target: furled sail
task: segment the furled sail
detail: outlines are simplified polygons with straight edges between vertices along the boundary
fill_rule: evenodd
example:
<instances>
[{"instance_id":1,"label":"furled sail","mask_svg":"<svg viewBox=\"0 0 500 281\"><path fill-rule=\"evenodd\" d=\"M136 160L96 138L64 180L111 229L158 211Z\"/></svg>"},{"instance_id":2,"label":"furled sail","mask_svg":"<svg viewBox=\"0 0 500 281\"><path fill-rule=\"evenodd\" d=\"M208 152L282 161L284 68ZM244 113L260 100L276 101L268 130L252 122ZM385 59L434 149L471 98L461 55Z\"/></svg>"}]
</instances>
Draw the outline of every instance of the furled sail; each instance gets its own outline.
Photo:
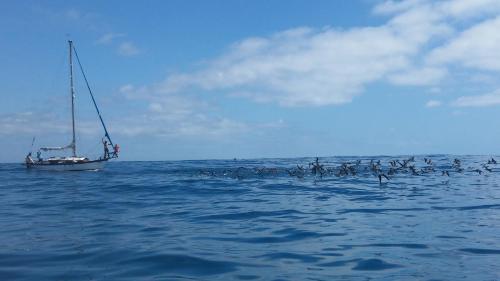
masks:
<instances>
[{"instance_id":1,"label":"furled sail","mask_svg":"<svg viewBox=\"0 0 500 281\"><path fill-rule=\"evenodd\" d=\"M68 145L63 147L41 147L40 150L45 151L54 151L61 150L70 149L74 147L74 143L72 143Z\"/></svg>"}]
</instances>

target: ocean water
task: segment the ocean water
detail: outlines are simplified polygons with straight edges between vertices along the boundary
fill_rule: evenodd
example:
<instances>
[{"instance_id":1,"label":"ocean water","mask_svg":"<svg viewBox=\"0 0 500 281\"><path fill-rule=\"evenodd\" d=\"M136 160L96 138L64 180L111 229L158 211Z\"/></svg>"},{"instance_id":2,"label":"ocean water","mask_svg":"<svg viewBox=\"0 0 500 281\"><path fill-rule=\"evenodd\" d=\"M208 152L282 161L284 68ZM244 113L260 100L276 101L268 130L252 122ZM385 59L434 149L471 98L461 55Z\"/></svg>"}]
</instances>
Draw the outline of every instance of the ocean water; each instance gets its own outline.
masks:
<instances>
[{"instance_id":1,"label":"ocean water","mask_svg":"<svg viewBox=\"0 0 500 281\"><path fill-rule=\"evenodd\" d=\"M308 165L314 158L210 161L147 162L111 162L102 172L49 172L26 170L21 164L0 164L0 280L430 280L500 280L500 165L481 166L489 160L487 156L458 156L434 155L429 166L420 155L403 167L405 157L336 157L318 159L323 166L315 175ZM384 172L391 180L383 178L381 185L377 176ZM339 165L349 161L347 175ZM460 167L452 166L454 157L461 160ZM389 161L400 159L391 172Z\"/></svg>"}]
</instances>

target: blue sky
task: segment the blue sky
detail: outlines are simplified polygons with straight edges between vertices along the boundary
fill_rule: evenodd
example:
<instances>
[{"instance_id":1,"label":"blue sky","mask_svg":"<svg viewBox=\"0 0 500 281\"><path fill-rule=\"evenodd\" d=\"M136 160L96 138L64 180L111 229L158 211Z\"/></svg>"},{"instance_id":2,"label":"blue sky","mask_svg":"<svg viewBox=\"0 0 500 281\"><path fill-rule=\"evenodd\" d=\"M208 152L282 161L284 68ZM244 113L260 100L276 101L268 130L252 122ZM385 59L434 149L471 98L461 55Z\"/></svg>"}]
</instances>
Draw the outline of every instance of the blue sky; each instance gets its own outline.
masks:
<instances>
[{"instance_id":1,"label":"blue sky","mask_svg":"<svg viewBox=\"0 0 500 281\"><path fill-rule=\"evenodd\" d=\"M0 59L2 63L0 117L0 162L18 162L30 149L32 137L36 136L35 146L68 144L70 140L70 111L67 68L67 39L74 40L113 140L121 145L123 160L153 160L354 155L382 155L448 153L459 154L499 154L500 148L500 89L500 0L395 1L360 0L356 1L159 1L6 1L0 11ZM101 152L100 140L102 132L81 76L77 76L77 118L78 150L80 154L97 155Z\"/></svg>"}]
</instances>

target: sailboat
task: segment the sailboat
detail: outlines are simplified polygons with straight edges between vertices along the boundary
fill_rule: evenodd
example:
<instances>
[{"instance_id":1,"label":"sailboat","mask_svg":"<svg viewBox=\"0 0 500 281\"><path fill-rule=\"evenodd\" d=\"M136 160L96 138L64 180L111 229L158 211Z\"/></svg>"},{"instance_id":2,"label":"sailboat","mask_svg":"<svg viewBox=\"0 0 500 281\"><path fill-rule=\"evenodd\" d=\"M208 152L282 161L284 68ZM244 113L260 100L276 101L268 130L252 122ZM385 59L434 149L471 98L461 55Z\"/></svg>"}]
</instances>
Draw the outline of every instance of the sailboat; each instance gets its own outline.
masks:
<instances>
[{"instance_id":1,"label":"sailboat","mask_svg":"<svg viewBox=\"0 0 500 281\"><path fill-rule=\"evenodd\" d=\"M28 169L50 170L57 171L72 171L95 170L103 169L106 162L111 159L118 157L119 149L119 145L113 143L104 122L89 84L73 43L70 39L68 42L69 48L69 72L71 103L72 140L69 145L58 147L40 147L34 160L32 152L29 152L25 159L25 164ZM75 94L73 82L73 53L74 53L91 98L104 131L104 137L101 139L104 147L104 154L97 159L91 159L77 154L75 122ZM71 150L71 156L42 158L42 152L53 151L63 151L66 150Z\"/></svg>"}]
</instances>

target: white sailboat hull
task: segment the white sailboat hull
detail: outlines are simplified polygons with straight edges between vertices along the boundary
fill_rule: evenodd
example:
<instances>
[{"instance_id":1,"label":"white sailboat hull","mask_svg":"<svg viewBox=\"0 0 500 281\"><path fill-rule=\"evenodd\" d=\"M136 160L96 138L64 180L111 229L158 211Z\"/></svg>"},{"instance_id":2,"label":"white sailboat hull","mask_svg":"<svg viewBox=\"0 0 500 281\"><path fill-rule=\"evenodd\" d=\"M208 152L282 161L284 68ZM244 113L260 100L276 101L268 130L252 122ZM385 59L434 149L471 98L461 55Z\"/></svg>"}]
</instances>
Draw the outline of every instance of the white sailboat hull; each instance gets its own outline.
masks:
<instances>
[{"instance_id":1,"label":"white sailboat hull","mask_svg":"<svg viewBox=\"0 0 500 281\"><path fill-rule=\"evenodd\" d=\"M77 171L96 170L100 170L104 168L106 161L89 161L91 162L79 163L72 163L50 164L39 164L35 163L35 164L28 165L28 168L32 169L50 171Z\"/></svg>"}]
</instances>

